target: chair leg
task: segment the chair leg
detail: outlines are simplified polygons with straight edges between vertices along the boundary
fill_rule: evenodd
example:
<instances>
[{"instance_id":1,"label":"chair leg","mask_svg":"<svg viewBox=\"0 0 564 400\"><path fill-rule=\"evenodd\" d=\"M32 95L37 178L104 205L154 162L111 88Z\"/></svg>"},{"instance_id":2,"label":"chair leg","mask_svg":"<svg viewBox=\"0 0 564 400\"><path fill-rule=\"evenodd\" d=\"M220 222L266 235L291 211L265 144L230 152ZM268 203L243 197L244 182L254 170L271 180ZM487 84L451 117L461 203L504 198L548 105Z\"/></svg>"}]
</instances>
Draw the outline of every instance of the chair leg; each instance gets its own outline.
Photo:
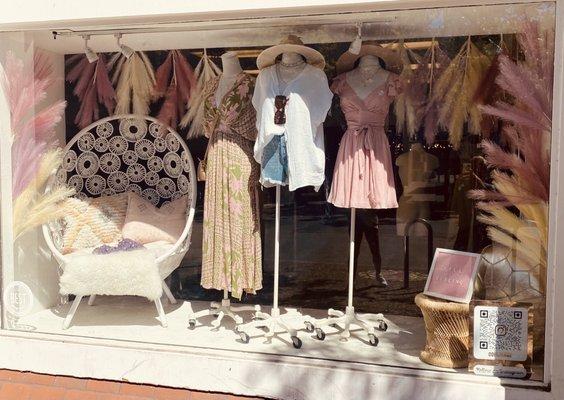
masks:
<instances>
[{"instance_id":1,"label":"chair leg","mask_svg":"<svg viewBox=\"0 0 564 400\"><path fill-rule=\"evenodd\" d=\"M64 320L63 324L63 328L64 330L68 329L77 310L78 306L79 306L83 296L76 296L67 315Z\"/></svg>"},{"instance_id":2,"label":"chair leg","mask_svg":"<svg viewBox=\"0 0 564 400\"><path fill-rule=\"evenodd\" d=\"M165 294L171 304L176 304L177 302L170 289L164 280L162 282L162 287Z\"/></svg>"},{"instance_id":3,"label":"chair leg","mask_svg":"<svg viewBox=\"0 0 564 400\"><path fill-rule=\"evenodd\" d=\"M94 304L94 300L95 302L96 295L92 295L90 296L89 297L88 304L89 306L93 306Z\"/></svg>"},{"instance_id":4,"label":"chair leg","mask_svg":"<svg viewBox=\"0 0 564 400\"><path fill-rule=\"evenodd\" d=\"M158 299L155 300L155 303L158 313L162 327L166 328L168 326L166 316L164 312L163 306L161 301L159 297Z\"/></svg>"}]
</instances>

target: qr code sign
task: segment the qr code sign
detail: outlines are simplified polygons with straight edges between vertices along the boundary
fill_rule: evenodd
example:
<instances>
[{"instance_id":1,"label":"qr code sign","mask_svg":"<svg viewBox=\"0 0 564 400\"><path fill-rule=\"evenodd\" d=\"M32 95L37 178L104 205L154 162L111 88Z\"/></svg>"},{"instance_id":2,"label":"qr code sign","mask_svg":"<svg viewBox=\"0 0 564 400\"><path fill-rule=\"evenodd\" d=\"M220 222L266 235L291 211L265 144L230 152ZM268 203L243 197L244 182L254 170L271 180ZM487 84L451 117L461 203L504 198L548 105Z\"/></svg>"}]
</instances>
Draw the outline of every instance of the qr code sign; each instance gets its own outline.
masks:
<instances>
[{"instance_id":1,"label":"qr code sign","mask_svg":"<svg viewBox=\"0 0 564 400\"><path fill-rule=\"evenodd\" d=\"M527 308L513 307L475 306L474 311L473 354L476 359L491 360L501 360L524 361L527 359L527 342L528 312Z\"/></svg>"}]
</instances>

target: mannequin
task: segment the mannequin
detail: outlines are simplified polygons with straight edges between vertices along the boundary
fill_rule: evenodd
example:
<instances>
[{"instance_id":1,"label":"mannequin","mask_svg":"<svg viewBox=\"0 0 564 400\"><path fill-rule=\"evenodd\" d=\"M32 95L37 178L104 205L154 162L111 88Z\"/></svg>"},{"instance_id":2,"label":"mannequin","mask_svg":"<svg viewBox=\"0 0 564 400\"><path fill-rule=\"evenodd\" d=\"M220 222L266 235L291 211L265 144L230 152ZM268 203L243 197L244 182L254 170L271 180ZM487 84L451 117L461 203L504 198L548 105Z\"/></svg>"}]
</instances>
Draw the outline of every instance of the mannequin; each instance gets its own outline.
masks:
<instances>
[{"instance_id":1,"label":"mannequin","mask_svg":"<svg viewBox=\"0 0 564 400\"><path fill-rule=\"evenodd\" d=\"M260 173L259 165L253 160L253 147L256 136L256 113L251 103L255 78L243 72L236 52L228 52L222 56L223 72L219 78L208 80L203 89L203 131L210 139L207 152L207 170L204 203L204 219L202 245L202 262L201 285L207 289L223 290L222 303L212 303L209 308L191 314L189 318L190 328L195 327L197 319L204 316L213 315L217 317L211 324L217 328L225 316L239 323L243 320L238 311L256 311L258 306L232 306L228 295L240 300L244 293L254 293L262 288L262 263L260 233L260 212L258 206L258 180Z\"/></svg>"},{"instance_id":2,"label":"mannequin","mask_svg":"<svg viewBox=\"0 0 564 400\"><path fill-rule=\"evenodd\" d=\"M397 158L396 163L404 190L399 202L399 206L397 214L397 231L398 235L405 235L405 224L417 218L429 219L430 215L430 202L435 201L435 195L429 192L429 188L434 184L430 181L434 170L440 165L437 157L426 152L420 142L412 144L409 152L405 152ZM428 234L422 225L417 224L411 228L410 234L418 236Z\"/></svg>"},{"instance_id":3,"label":"mannequin","mask_svg":"<svg viewBox=\"0 0 564 400\"><path fill-rule=\"evenodd\" d=\"M264 335L269 342L277 332L289 332L294 348L301 348L301 341L297 335L297 330L286 322L286 314L282 314L279 305L280 218L281 186L287 186L290 192L302 187L312 186L318 190L325 178L324 170L325 160L323 134L323 123L331 105L332 93L329 88L326 75L323 71L325 64L324 56L316 50L307 46L295 35L289 35L278 44L263 50L257 58L256 62L259 72L254 90L252 102L257 114L256 120L258 133L254 148L254 158L261 166L260 181L263 187L275 187L276 196L274 234L274 242L273 301L270 313L255 312L256 320L237 327L241 340L247 343L250 338L245 330L258 327L266 328ZM296 313L292 319L297 317L305 318Z\"/></svg>"},{"instance_id":4,"label":"mannequin","mask_svg":"<svg viewBox=\"0 0 564 400\"><path fill-rule=\"evenodd\" d=\"M302 72L306 65L304 58L300 54L293 52L289 52L287 53L283 53L280 62L277 63L277 74L279 79L280 87L281 85L280 91L284 90L285 86L294 79Z\"/></svg>"},{"instance_id":5,"label":"mannequin","mask_svg":"<svg viewBox=\"0 0 564 400\"><path fill-rule=\"evenodd\" d=\"M223 73L221 75L217 90L215 94L215 104L218 105L221 101L225 95L233 86L239 74L243 73L243 70L240 64L239 59L236 52L230 50L221 56Z\"/></svg>"},{"instance_id":6,"label":"mannequin","mask_svg":"<svg viewBox=\"0 0 564 400\"><path fill-rule=\"evenodd\" d=\"M347 81L351 86L359 97L364 100L376 88L383 84L387 79L389 72L382 68L378 57L373 55L365 55L359 59L358 67L347 73Z\"/></svg>"}]
</instances>

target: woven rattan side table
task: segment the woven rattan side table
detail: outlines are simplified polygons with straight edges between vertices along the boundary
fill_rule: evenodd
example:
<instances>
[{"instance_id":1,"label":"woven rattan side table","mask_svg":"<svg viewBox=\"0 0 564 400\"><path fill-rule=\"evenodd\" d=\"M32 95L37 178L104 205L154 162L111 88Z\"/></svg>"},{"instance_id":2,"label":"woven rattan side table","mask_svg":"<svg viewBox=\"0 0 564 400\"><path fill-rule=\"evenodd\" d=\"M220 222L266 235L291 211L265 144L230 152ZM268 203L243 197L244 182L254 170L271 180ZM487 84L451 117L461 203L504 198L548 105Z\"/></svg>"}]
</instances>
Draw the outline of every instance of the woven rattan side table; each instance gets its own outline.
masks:
<instances>
[{"instance_id":1,"label":"woven rattan side table","mask_svg":"<svg viewBox=\"0 0 564 400\"><path fill-rule=\"evenodd\" d=\"M460 368L468 366L469 336L469 305L432 298L421 293L415 296L415 302L422 311L424 319L426 331L426 342L425 349L420 353L420 358L423 362L440 367L455 368Z\"/></svg>"}]
</instances>

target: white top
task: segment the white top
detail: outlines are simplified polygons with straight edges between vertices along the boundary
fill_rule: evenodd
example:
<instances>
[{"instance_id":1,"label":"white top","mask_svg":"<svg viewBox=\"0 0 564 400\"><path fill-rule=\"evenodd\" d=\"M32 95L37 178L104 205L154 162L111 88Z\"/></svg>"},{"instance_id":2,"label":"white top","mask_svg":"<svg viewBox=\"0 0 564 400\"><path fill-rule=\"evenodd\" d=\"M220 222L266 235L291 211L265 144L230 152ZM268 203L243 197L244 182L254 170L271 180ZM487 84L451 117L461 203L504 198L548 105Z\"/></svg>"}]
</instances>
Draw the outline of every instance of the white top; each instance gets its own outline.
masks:
<instances>
[{"instance_id":1,"label":"white top","mask_svg":"<svg viewBox=\"0 0 564 400\"><path fill-rule=\"evenodd\" d=\"M257 125L258 135L254 148L254 155L257 162L262 163L263 149L275 135L286 135L288 159L288 170L289 190L293 191L303 186L314 186L317 191L324 181L325 159L323 129L323 123L330 108L333 95L329 88L325 73L318 68L308 65L292 80L286 83L284 90L280 92L276 64L262 70L258 75L252 102L257 112ZM274 125L274 115L275 111L274 100L277 95L285 95L288 99L285 110L286 118L286 125Z\"/></svg>"}]
</instances>

